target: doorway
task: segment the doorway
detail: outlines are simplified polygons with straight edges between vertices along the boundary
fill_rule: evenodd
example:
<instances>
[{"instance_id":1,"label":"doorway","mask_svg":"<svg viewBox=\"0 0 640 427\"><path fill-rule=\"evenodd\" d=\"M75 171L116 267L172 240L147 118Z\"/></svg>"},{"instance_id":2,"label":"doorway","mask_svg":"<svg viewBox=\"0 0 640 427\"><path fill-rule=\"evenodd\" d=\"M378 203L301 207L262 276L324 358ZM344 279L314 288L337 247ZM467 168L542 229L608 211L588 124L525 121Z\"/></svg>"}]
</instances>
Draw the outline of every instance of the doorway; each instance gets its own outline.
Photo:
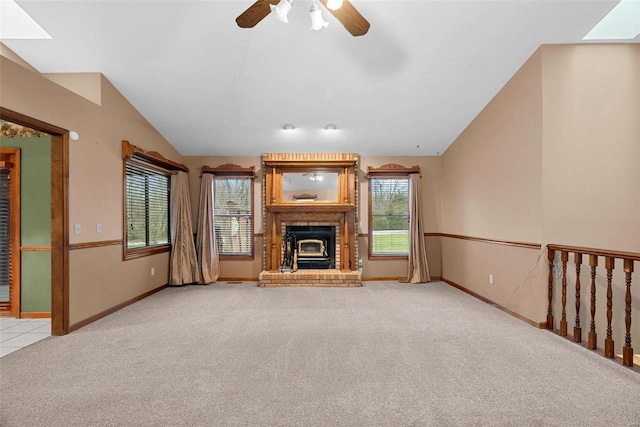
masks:
<instances>
[{"instance_id":1,"label":"doorway","mask_svg":"<svg viewBox=\"0 0 640 427\"><path fill-rule=\"evenodd\" d=\"M49 134L51 138L51 154L50 158L51 174L51 244L50 248L51 270L51 335L63 335L69 333L69 247L68 224L68 190L69 168L69 131L17 112L0 107L0 118L16 124Z\"/></svg>"}]
</instances>

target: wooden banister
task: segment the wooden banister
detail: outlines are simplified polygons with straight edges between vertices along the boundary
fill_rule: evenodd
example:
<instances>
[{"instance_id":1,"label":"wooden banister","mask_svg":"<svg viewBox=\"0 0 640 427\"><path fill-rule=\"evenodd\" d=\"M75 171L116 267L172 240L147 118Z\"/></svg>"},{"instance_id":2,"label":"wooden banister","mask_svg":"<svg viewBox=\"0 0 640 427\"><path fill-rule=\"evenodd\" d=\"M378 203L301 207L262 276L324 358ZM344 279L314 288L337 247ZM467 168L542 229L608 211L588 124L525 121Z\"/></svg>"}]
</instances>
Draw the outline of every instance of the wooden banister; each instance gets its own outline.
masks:
<instances>
[{"instance_id":1,"label":"wooden banister","mask_svg":"<svg viewBox=\"0 0 640 427\"><path fill-rule=\"evenodd\" d=\"M624 345L622 349L622 361L625 366L634 367L631 331L632 313L632 300L631 287L635 261L640 261L640 253L618 251L553 244L547 245L549 265L548 293L547 329L554 330L553 302L554 286L554 264L556 252L560 252L560 261L562 265L561 290L561 314L560 329L556 332L562 336L568 336L566 307L567 297L567 265L570 253L574 254L573 260L575 265L575 318L573 332L573 342L582 343L582 329L580 316L581 302L581 268L584 256L588 255L591 279L590 296L590 328L588 333L587 348L594 350L598 349L595 317L596 311L596 273L599 257L604 258L604 267L606 271L606 315L607 323L603 354L609 358L615 358L615 344L613 336L613 273L617 259L622 260L626 284L624 301L625 310L624 323L625 327L624 340Z\"/></svg>"}]
</instances>

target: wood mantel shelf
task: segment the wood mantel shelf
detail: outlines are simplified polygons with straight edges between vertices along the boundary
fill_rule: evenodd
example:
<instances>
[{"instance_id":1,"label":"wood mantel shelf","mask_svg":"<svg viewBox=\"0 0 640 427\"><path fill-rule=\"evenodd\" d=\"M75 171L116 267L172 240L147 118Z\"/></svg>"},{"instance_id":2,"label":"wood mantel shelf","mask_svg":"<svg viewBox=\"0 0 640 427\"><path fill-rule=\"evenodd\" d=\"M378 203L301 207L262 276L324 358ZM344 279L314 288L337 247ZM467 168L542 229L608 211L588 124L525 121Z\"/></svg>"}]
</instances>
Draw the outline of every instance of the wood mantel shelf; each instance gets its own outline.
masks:
<instances>
[{"instance_id":1,"label":"wood mantel shelf","mask_svg":"<svg viewBox=\"0 0 640 427\"><path fill-rule=\"evenodd\" d=\"M313 202L307 203L297 202L299 203L277 204L269 204L265 206L266 212L308 212L306 213L315 212L349 212L355 209L355 204L344 204L322 203Z\"/></svg>"}]
</instances>

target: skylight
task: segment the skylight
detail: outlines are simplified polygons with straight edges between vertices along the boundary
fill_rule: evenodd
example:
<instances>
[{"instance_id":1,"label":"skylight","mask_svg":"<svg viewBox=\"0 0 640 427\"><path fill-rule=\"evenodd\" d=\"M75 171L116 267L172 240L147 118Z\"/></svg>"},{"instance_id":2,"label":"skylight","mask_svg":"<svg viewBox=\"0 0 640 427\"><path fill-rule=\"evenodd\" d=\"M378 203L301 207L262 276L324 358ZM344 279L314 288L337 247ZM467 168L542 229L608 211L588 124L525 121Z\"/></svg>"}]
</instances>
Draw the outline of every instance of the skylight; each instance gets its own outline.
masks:
<instances>
[{"instance_id":1,"label":"skylight","mask_svg":"<svg viewBox=\"0 0 640 427\"><path fill-rule=\"evenodd\" d=\"M51 39L52 37L29 15L13 0L0 0L0 39Z\"/></svg>"},{"instance_id":2,"label":"skylight","mask_svg":"<svg viewBox=\"0 0 640 427\"><path fill-rule=\"evenodd\" d=\"M640 34L640 0L621 0L582 40L620 40L633 39Z\"/></svg>"}]
</instances>

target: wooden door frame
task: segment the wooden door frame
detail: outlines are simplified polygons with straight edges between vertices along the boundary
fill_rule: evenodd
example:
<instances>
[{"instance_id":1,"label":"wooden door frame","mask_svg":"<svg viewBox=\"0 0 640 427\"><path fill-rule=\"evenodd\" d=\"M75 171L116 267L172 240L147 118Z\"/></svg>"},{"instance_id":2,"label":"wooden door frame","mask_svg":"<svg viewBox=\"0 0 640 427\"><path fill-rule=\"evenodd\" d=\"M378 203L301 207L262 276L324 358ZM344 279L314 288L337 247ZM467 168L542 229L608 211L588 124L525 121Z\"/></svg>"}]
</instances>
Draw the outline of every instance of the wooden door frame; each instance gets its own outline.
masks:
<instances>
[{"instance_id":1,"label":"wooden door frame","mask_svg":"<svg viewBox=\"0 0 640 427\"><path fill-rule=\"evenodd\" d=\"M0 154L8 156L12 165L10 175L10 232L9 236L10 254L10 275L9 302L8 309L3 303L0 311L3 315L7 314L12 317L19 318L20 314L21 260L20 239L21 227L20 223L21 219L21 196L20 189L21 181L21 152L20 148L0 148Z\"/></svg>"},{"instance_id":2,"label":"wooden door frame","mask_svg":"<svg viewBox=\"0 0 640 427\"><path fill-rule=\"evenodd\" d=\"M8 121L40 131L51 135L51 263L52 267L51 276L51 317L52 335L66 335L69 331L69 238L68 229L69 225L68 208L69 162L69 131L42 121L8 109L0 107L0 118Z\"/></svg>"}]
</instances>

